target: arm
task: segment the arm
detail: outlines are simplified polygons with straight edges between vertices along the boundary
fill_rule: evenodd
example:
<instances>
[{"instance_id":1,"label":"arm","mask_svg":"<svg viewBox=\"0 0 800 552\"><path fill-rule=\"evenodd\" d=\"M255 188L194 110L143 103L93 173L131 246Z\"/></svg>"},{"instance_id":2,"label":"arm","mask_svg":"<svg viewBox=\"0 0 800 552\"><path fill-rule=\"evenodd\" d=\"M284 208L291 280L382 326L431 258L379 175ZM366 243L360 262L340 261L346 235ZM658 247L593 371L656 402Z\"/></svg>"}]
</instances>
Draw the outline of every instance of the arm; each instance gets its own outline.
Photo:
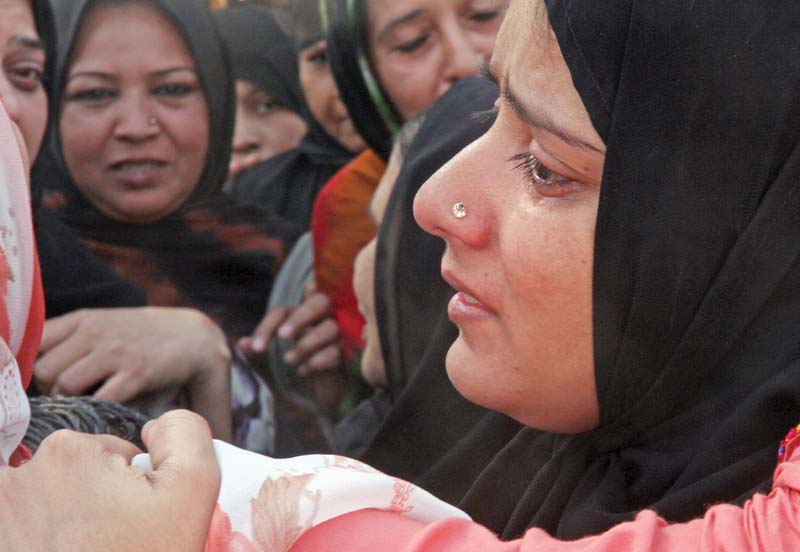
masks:
<instances>
[{"instance_id":1,"label":"arm","mask_svg":"<svg viewBox=\"0 0 800 552\"><path fill-rule=\"evenodd\" d=\"M132 444L110 436L90 436L67 431L57 432L47 439L32 460L20 468L0 468L0 549L36 552L68 552L113 550L117 552L202 552L220 482L219 470L207 424L195 414L177 410L147 425L142 437L149 448L155 471L146 475L139 469L130 466L130 459L139 452Z\"/></svg>"},{"instance_id":2,"label":"arm","mask_svg":"<svg viewBox=\"0 0 800 552\"><path fill-rule=\"evenodd\" d=\"M335 518L308 531L292 548L292 552L308 552L325 549L323 545L352 552L372 550L394 550L400 552L513 552L668 552L734 550L745 552L772 552L797 550L800 539L800 453L790 449L789 460L776 468L773 490L769 495L757 494L741 507L728 504L721 504L711 507L702 518L679 524L669 524L650 509L639 513L635 520L618 525L602 534L570 542L556 540L540 529L531 529L519 540L504 542L479 524L466 520L450 518L427 525L386 511L362 510Z\"/></svg>"},{"instance_id":3,"label":"arm","mask_svg":"<svg viewBox=\"0 0 800 552\"><path fill-rule=\"evenodd\" d=\"M40 389L47 394L80 395L94 390L94 398L124 403L144 394L161 392L179 387L186 390L192 409L206 417L218 438L231 440L230 376L229 369L231 356L226 337L220 328L198 310L174 308L143 307L134 308L81 310L47 321L41 346L41 356L35 367L35 376Z\"/></svg>"}]
</instances>

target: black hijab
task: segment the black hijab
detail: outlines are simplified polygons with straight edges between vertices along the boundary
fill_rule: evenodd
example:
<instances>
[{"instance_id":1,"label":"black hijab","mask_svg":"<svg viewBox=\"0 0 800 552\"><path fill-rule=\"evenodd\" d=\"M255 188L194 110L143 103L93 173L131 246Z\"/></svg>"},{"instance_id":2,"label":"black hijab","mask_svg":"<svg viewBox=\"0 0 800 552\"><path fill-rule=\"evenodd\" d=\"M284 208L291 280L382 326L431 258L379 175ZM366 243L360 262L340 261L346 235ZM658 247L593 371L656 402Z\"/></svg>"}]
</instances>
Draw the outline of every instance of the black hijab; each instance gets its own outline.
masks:
<instances>
[{"instance_id":1,"label":"black hijab","mask_svg":"<svg viewBox=\"0 0 800 552\"><path fill-rule=\"evenodd\" d=\"M800 247L800 57L800 6L790 3L739 2L734 10L728 2L662 2L655 0L600 3L589 0L546 0L547 11L576 86L608 149L597 223L594 272L595 364L602 423L597 430L574 436L549 434L523 427L484 465L470 457L498 444L498 414L488 414L452 448L460 452L415 479L506 538L519 536L532 525L568 540L601 531L650 507L670 521L691 520L715 502L741 503L756 491L769 491L780 438L800 417Z\"/></svg>"},{"instance_id":2,"label":"black hijab","mask_svg":"<svg viewBox=\"0 0 800 552\"><path fill-rule=\"evenodd\" d=\"M103 262L84 248L68 228L48 209L41 202L43 191L41 179L33 178L31 188L31 193L34 229L45 298L45 309L48 317L58 316L80 308L140 306L145 304L145 293L141 288L116 276ZM33 4L38 34L45 46L47 60L43 80L49 96L54 79L55 41L55 29L49 0L36 0ZM34 166L34 172L40 167Z\"/></svg>"},{"instance_id":3,"label":"black hijab","mask_svg":"<svg viewBox=\"0 0 800 552\"><path fill-rule=\"evenodd\" d=\"M293 0L288 14L283 13L282 27L287 28L292 36L279 30L275 36L267 36L254 21L245 26L240 15L235 20L230 15L229 26L230 32L247 36L247 41L231 43L234 57L248 42L255 46L261 58L269 58L269 66L284 65L281 74L290 82L286 69L292 67L294 84L299 95L299 112L307 121L309 130L298 147L243 171L234 178L231 194L238 199L265 207L299 225L305 230L309 228L312 209L318 192L336 172L355 156L326 132L313 116L304 99L297 76L297 58L299 49L323 38L316 0ZM229 9L222 12L242 13L241 9ZM285 60L290 47L292 61Z\"/></svg>"},{"instance_id":4,"label":"black hijab","mask_svg":"<svg viewBox=\"0 0 800 552\"><path fill-rule=\"evenodd\" d=\"M178 211L157 222L145 224L119 222L104 216L85 198L73 183L62 156L58 129L60 108L71 51L87 11L97 5L120 3L115 1L76 1L52 3L56 25L55 77L51 95L52 111L49 146L34 177L46 180L46 187L61 191L47 201L78 235L82 243L99 254L116 269L117 261L141 257L143 265L153 270L138 279L127 273L119 274L146 288L149 304L196 307L216 319L230 335L244 335L252 331L262 315L275 273L298 233L295 227L254 207L241 207L223 196L222 187L228 168L233 119L233 86L226 52L207 9L193 0L142 0L162 12L181 33L195 61L199 80L208 105L210 141L205 166L198 185ZM160 302L155 295L165 293L173 298L169 303Z\"/></svg>"},{"instance_id":5,"label":"black hijab","mask_svg":"<svg viewBox=\"0 0 800 552\"><path fill-rule=\"evenodd\" d=\"M403 120L382 87L370 64L367 39L368 9L367 0L323 0L320 5L325 14L327 25L328 59L342 99L346 106L354 125L369 147L386 161L390 156L395 136L402 126Z\"/></svg>"},{"instance_id":6,"label":"black hijab","mask_svg":"<svg viewBox=\"0 0 800 552\"><path fill-rule=\"evenodd\" d=\"M256 85L287 108L307 118L307 109L299 81L296 50L293 39L287 35L267 8L251 6L235 6L212 12L213 17L228 48L230 53L234 78L246 80Z\"/></svg>"}]
</instances>

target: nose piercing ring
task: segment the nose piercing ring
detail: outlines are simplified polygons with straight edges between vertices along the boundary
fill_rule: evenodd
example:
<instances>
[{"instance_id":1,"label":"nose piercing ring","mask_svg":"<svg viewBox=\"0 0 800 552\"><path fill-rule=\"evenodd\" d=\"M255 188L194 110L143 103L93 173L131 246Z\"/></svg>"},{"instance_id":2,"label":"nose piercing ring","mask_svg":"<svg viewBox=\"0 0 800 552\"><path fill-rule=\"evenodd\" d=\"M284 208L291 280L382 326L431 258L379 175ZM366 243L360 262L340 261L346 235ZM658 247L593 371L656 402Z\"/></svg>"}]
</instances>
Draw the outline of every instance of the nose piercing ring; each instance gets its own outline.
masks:
<instances>
[{"instance_id":1,"label":"nose piercing ring","mask_svg":"<svg viewBox=\"0 0 800 552\"><path fill-rule=\"evenodd\" d=\"M156 126L158 122L157 118L154 116L153 116L149 118L147 122L149 126Z\"/></svg>"},{"instance_id":2,"label":"nose piercing ring","mask_svg":"<svg viewBox=\"0 0 800 552\"><path fill-rule=\"evenodd\" d=\"M467 216L467 212L465 204L461 202L458 202L453 205L452 209L452 213L454 217L458 219L462 219Z\"/></svg>"}]
</instances>

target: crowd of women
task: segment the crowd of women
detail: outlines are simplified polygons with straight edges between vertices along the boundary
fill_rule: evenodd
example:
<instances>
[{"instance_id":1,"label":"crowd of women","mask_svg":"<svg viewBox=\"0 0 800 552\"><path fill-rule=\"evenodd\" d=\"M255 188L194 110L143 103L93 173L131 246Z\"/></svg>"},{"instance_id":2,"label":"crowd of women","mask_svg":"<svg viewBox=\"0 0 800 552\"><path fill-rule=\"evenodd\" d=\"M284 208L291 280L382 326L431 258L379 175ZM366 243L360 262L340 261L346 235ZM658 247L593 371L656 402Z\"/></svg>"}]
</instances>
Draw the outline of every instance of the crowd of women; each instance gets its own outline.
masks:
<instances>
[{"instance_id":1,"label":"crowd of women","mask_svg":"<svg viewBox=\"0 0 800 552\"><path fill-rule=\"evenodd\" d=\"M0 0L0 407L0 542L3 550L304 551L333 550L504 550L547 551L800 550L800 241L800 5L790 1L400 0L294 0L279 5L252 1L214 11L198 0Z\"/></svg>"}]
</instances>

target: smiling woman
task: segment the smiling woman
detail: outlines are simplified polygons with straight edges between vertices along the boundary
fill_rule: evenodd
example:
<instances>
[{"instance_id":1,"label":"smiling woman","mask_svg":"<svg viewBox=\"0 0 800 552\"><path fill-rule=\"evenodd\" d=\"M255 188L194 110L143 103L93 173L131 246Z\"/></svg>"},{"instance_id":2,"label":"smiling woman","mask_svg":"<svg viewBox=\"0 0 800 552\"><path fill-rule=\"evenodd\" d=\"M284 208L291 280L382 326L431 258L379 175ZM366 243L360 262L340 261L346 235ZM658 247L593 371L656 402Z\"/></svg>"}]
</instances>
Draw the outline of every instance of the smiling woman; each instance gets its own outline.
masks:
<instances>
[{"instance_id":1,"label":"smiling woman","mask_svg":"<svg viewBox=\"0 0 800 552\"><path fill-rule=\"evenodd\" d=\"M78 39L72 48L70 69L66 79L59 125L64 159L78 189L100 212L113 219L128 222L152 222L174 213L194 191L202 172L209 141L209 115L192 58L185 43L166 19L147 5L128 4L118 7L97 9L86 16Z\"/></svg>"},{"instance_id":2,"label":"smiling woman","mask_svg":"<svg viewBox=\"0 0 800 552\"><path fill-rule=\"evenodd\" d=\"M297 233L293 226L258 209L240 207L222 195L222 186L228 172L234 111L233 85L228 62L211 17L189 0L165 0L159 3L130 1L87 2L56 5L59 26L56 73L52 101L56 107L49 153L56 170L44 175L47 187L57 190L47 200L89 248L105 260L122 277L147 289L149 305L195 307L219 321L228 335L246 335L258 322L276 269Z\"/></svg>"},{"instance_id":3,"label":"smiling woman","mask_svg":"<svg viewBox=\"0 0 800 552\"><path fill-rule=\"evenodd\" d=\"M105 267L147 301L140 309L100 308L85 310L86 287L71 288L71 309L48 321L35 376L43 393L72 395L95 393L97 397L126 402L134 399L146 401L151 414L188 396L188 404L210 417L219 436L227 438L234 418L234 442L253 449L270 450L273 440L268 392L242 360L233 356L228 341L250 333L260 320L276 273L298 233L293 225L258 208L238 205L221 192L228 171L233 117L233 85L226 53L209 13L193 0L127 1L53 2L57 26L52 86L50 134L34 184L50 190L45 201ZM89 305L104 307L130 306L125 301Z\"/></svg>"}]
</instances>

